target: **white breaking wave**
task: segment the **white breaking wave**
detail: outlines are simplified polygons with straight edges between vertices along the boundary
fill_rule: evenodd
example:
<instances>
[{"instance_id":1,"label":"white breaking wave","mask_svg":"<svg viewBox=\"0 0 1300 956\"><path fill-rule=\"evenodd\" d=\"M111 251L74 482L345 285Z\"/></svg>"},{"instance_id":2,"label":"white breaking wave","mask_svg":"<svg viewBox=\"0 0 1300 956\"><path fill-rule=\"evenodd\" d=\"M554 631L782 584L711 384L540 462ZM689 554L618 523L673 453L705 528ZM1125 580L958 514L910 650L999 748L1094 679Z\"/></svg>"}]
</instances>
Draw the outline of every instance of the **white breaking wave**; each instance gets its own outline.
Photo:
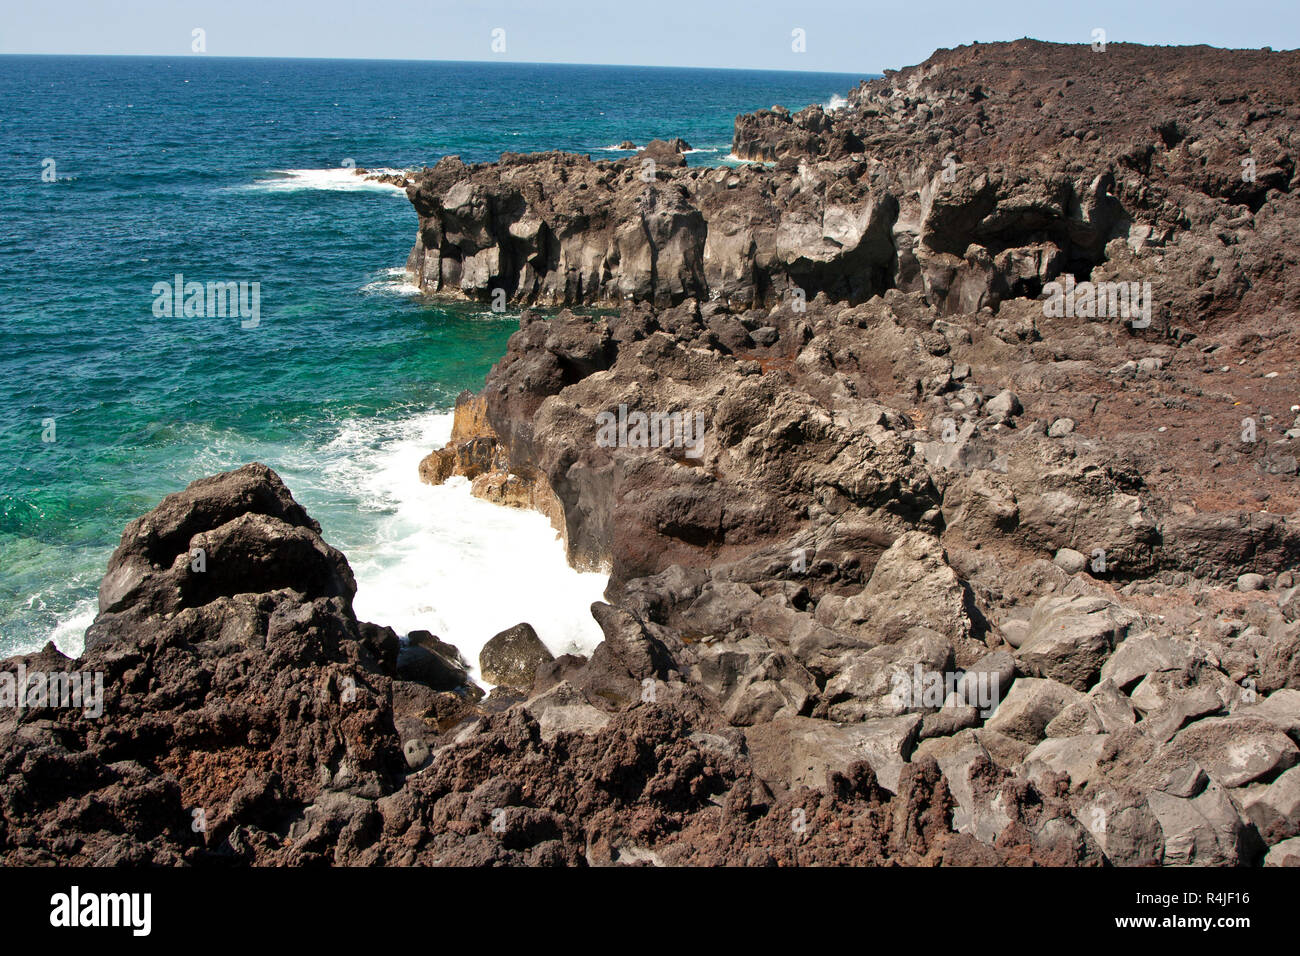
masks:
<instances>
[{"instance_id":1,"label":"white breaking wave","mask_svg":"<svg viewBox=\"0 0 1300 956\"><path fill-rule=\"evenodd\" d=\"M848 100L843 96L839 94L833 94L828 102L824 105L824 109L828 111L833 111L841 109L848 106Z\"/></svg>"},{"instance_id":2,"label":"white breaking wave","mask_svg":"<svg viewBox=\"0 0 1300 956\"><path fill-rule=\"evenodd\" d=\"M562 544L546 518L535 512L501 507L471 496L469 482L459 477L435 488L420 481L417 467L424 456L449 441L454 415L449 412L428 412L397 422L363 418L345 420L325 447L244 449L224 455L214 449L200 470L210 474L232 466L229 457L272 461L295 496L322 525L325 539L345 553L359 586L353 606L359 619L390 626L403 636L415 629L426 629L458 647L478 680L478 654L492 636L521 622L529 622L553 654L590 654L604 637L590 613L590 604L602 600L607 574L574 571L568 564ZM59 618L57 628L39 641L5 650L5 654L34 652L50 638L63 653L76 657L82 652L84 632L97 613L97 599L88 597Z\"/></svg>"},{"instance_id":3,"label":"white breaking wave","mask_svg":"<svg viewBox=\"0 0 1300 956\"><path fill-rule=\"evenodd\" d=\"M361 540L344 548L359 585L354 605L358 618L393 627L400 634L424 628L458 647L478 678L478 652L493 635L521 622L529 622L553 654L590 654L603 637L589 610L592 602L602 600L607 574L577 572L568 565L563 546L547 519L537 513L498 506L473 497L467 480L458 477L439 487L420 482L417 465L426 454L450 440L452 413L427 413L392 426L391 434L377 436L373 420L348 421L325 450L327 463L320 478L330 490L364 502L366 510L378 513Z\"/></svg>"},{"instance_id":4,"label":"white breaking wave","mask_svg":"<svg viewBox=\"0 0 1300 956\"><path fill-rule=\"evenodd\" d=\"M764 161L748 159L742 159L732 152L728 152L721 160L724 164L731 165L744 165L749 164L767 166L773 166L776 164L771 161Z\"/></svg>"},{"instance_id":5,"label":"white breaking wave","mask_svg":"<svg viewBox=\"0 0 1300 956\"><path fill-rule=\"evenodd\" d=\"M90 598L79 602L71 613L61 618L49 638L62 653L69 657L78 658L84 650L84 637L86 629L92 624L98 612L98 598ZM18 653L29 653L40 649L33 648L29 651L21 651Z\"/></svg>"},{"instance_id":6,"label":"white breaking wave","mask_svg":"<svg viewBox=\"0 0 1300 956\"><path fill-rule=\"evenodd\" d=\"M405 196L405 191L401 187L369 179L364 175L358 175L354 169L345 167L338 168L273 170L276 177L257 181L244 188L262 191L290 191L315 190L361 192L389 192ZM402 174L401 170L382 168L367 168L368 174Z\"/></svg>"},{"instance_id":7,"label":"white breaking wave","mask_svg":"<svg viewBox=\"0 0 1300 956\"><path fill-rule=\"evenodd\" d=\"M72 592L80 590L91 578L96 585L103 569L100 564L93 571L74 574L67 582L29 595L24 603L28 611L41 619L49 615L55 620L53 627L40 631L35 630L16 635L6 634L0 635L0 657L33 654L43 649L47 642L53 642L56 648L67 657L78 658L84 650L84 634L98 613L98 596L70 600Z\"/></svg>"},{"instance_id":8,"label":"white breaking wave","mask_svg":"<svg viewBox=\"0 0 1300 956\"><path fill-rule=\"evenodd\" d=\"M388 294L408 296L421 295L421 290L412 281L409 272L403 267L396 267L383 270L377 278L362 287L361 292L368 294Z\"/></svg>"},{"instance_id":9,"label":"white breaking wave","mask_svg":"<svg viewBox=\"0 0 1300 956\"><path fill-rule=\"evenodd\" d=\"M643 147L637 146L630 148L624 148L617 145L612 145L597 148L601 151L620 152L635 152L640 151ZM721 147L713 147L711 148L691 148L683 151L683 155L687 155L697 153L715 153L720 152Z\"/></svg>"}]
</instances>

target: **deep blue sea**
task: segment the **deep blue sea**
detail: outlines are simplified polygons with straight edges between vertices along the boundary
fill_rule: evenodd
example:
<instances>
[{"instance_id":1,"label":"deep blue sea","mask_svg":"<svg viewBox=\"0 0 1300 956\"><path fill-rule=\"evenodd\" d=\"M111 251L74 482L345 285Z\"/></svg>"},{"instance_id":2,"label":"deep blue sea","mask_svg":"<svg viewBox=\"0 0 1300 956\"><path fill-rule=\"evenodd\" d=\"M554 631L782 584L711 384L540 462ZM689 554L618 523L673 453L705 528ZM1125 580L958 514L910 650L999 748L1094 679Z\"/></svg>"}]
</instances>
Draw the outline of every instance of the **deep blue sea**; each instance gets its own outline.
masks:
<instances>
[{"instance_id":1,"label":"deep blue sea","mask_svg":"<svg viewBox=\"0 0 1300 956\"><path fill-rule=\"evenodd\" d=\"M693 146L692 164L726 162L735 114L780 103L794 109L841 95L869 74L856 75L480 63L4 56L0 58L0 282L0 655L37 648L52 638L65 653L79 653L104 567L126 523L196 478L258 459L277 469L358 573L358 614L401 631L426 626L470 653L501 628L529 619L553 649L587 649L599 636L585 608L604 588L603 576L571 572L545 519L472 500L462 483L434 490L417 482L416 463L449 434L451 402L462 388L480 388L518 319L416 297L401 273L417 221L401 191L360 181L346 166L398 169L431 164L451 153L470 161L495 160L502 151L570 150L612 159L614 143L682 136ZM260 321L155 315L153 286L180 273L187 281L260 282Z\"/></svg>"}]
</instances>

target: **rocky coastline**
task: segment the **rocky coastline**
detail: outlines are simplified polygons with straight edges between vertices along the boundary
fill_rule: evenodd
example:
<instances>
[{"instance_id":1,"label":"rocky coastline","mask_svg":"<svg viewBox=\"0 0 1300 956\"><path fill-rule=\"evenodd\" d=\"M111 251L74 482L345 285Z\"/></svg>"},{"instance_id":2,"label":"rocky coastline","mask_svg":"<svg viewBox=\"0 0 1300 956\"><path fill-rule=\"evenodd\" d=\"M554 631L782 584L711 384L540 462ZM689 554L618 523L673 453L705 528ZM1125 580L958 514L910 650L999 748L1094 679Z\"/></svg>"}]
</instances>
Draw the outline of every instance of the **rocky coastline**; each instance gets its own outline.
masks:
<instances>
[{"instance_id":1,"label":"rocky coastline","mask_svg":"<svg viewBox=\"0 0 1300 956\"><path fill-rule=\"evenodd\" d=\"M850 91L842 109L764 110L735 120L736 169L687 166L682 142L659 141L614 162L551 152L468 166L454 156L400 178L420 222L407 267L423 292L523 310L519 328L481 391L459 397L452 440L419 465L423 481L469 478L476 496L548 516L575 567L609 572L605 601L590 609L605 638L590 658L551 655L525 621L490 640L478 663L493 691L474 685L457 650L425 631L403 636L355 617L353 572L272 470L258 464L197 481L127 527L100 588L100 612L75 663L50 647L0 668L103 673L103 714L50 705L0 710L0 857L6 864L187 865L1300 865L1300 365L1296 129L1300 127L1300 53L1111 45L1104 52L1027 40L952 49Z\"/></svg>"}]
</instances>

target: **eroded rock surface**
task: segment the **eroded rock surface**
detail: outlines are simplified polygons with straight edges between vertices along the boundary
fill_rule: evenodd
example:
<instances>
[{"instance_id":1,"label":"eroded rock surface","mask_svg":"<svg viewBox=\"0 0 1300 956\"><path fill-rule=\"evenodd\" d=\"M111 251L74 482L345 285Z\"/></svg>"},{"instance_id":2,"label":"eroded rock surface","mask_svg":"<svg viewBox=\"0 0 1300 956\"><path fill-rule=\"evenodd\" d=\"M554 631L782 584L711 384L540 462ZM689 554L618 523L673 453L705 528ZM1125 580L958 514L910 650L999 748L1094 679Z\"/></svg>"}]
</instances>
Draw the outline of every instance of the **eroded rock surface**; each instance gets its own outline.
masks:
<instances>
[{"instance_id":1,"label":"eroded rock surface","mask_svg":"<svg viewBox=\"0 0 1300 956\"><path fill-rule=\"evenodd\" d=\"M467 167L454 157L408 177L420 231L408 265L425 292L526 306L602 306L598 315L526 310L482 392L460 396L452 442L421 463L425 481L467 477L480 497L548 515L575 566L609 571L606 601L591 606L605 638L589 658L540 652L523 624L488 655L504 685L483 698L453 647L355 620L351 571L273 474L257 465L197 483L130 526L110 564L80 669L105 672L104 716L46 707L4 714L0 853L6 861L458 864L1282 864L1293 861L1300 733L1300 593L1296 590L1297 322L1295 156L1300 54L1109 45L1107 52L1024 41L958 48L853 90L844 109L771 110L737 118L735 152L772 165L713 170L683 165L682 144L658 142L617 163L551 153ZM1150 283L1149 312L1054 306L1051 283ZM50 647L26 666L71 666Z\"/></svg>"}]
</instances>

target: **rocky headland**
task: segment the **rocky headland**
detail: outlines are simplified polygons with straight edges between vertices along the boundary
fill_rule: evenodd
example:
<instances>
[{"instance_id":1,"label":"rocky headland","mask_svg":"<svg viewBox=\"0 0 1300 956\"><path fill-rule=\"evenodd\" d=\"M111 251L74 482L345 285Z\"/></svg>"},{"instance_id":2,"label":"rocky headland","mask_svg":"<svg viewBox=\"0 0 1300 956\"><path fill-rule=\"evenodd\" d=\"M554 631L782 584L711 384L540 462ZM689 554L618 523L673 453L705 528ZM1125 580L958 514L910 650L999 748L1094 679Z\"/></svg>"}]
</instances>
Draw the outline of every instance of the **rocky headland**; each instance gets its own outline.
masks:
<instances>
[{"instance_id":1,"label":"rocky headland","mask_svg":"<svg viewBox=\"0 0 1300 956\"><path fill-rule=\"evenodd\" d=\"M606 601L591 608L605 638L590 658L552 656L525 621L490 640L478 665L495 688L484 696L454 649L424 631L404 636L354 617L352 571L272 471L258 464L194 483L127 527L100 589L100 612L75 663L49 648L20 662L30 671L102 671L103 715L46 706L0 712L0 857L7 863L1288 865L1300 863L1300 540L1296 129L1300 120L1300 53L1108 45L1104 51L1027 41L952 49L850 91L843 109L766 110L736 118L737 169L686 166L682 142L657 141L617 162L550 152L467 166L453 156L405 178L420 225L408 266L423 291L523 309L520 327L480 393L460 396L452 442L420 465L426 482L466 476L478 496L548 515L575 566L609 571Z\"/></svg>"}]
</instances>

